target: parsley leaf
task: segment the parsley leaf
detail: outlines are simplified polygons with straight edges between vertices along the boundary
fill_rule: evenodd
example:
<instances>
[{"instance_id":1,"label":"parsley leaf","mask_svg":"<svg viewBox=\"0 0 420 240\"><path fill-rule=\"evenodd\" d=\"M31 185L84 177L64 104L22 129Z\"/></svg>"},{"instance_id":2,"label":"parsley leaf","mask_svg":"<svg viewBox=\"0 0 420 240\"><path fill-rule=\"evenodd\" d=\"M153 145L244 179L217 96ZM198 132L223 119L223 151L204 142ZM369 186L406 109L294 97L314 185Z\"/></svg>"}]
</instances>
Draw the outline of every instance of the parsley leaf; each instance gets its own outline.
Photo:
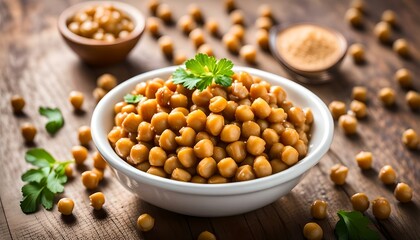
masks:
<instances>
[{"instance_id":1,"label":"parsley leaf","mask_svg":"<svg viewBox=\"0 0 420 240\"><path fill-rule=\"evenodd\" d=\"M59 129L63 127L64 123L64 119L60 110L57 108L40 107L39 109L39 113L43 116L47 117L48 119L48 121L45 127L46 127L46 130L51 134L55 134Z\"/></svg>"},{"instance_id":2,"label":"parsley leaf","mask_svg":"<svg viewBox=\"0 0 420 240\"><path fill-rule=\"evenodd\" d=\"M336 224L334 232L338 240L343 240L358 239L362 240L364 239L368 240L373 239L380 239L379 234L375 231L368 227L371 222L368 218L358 211L354 211L348 212L342 210L337 212L340 220Z\"/></svg>"},{"instance_id":3,"label":"parsley leaf","mask_svg":"<svg viewBox=\"0 0 420 240\"><path fill-rule=\"evenodd\" d=\"M212 56L208 56L207 54L199 53L192 59L190 59L185 63L186 69L179 67L172 75L172 79L175 84L181 84L188 89L192 90L196 88L202 91L214 82L222 86L227 87L232 84L232 76L234 73L232 70L233 64L230 60L223 58L225 59L216 60L216 58Z\"/></svg>"},{"instance_id":4,"label":"parsley leaf","mask_svg":"<svg viewBox=\"0 0 420 240\"><path fill-rule=\"evenodd\" d=\"M64 191L64 185L67 181L67 177L65 174L65 167L74 161L58 162L44 149L36 148L34 149L28 150L25 156L26 161L39 168L30 169L21 176L22 181L27 182L22 188L22 194L23 198L20 204L21 208L24 213L33 213L38 209L38 205L41 203L44 208L48 210L52 208L54 203L54 197L56 193L60 193Z\"/></svg>"},{"instance_id":5,"label":"parsley leaf","mask_svg":"<svg viewBox=\"0 0 420 240\"><path fill-rule=\"evenodd\" d=\"M144 96L140 94L139 95L127 94L124 96L124 100L126 103L135 104L141 101Z\"/></svg>"}]
</instances>

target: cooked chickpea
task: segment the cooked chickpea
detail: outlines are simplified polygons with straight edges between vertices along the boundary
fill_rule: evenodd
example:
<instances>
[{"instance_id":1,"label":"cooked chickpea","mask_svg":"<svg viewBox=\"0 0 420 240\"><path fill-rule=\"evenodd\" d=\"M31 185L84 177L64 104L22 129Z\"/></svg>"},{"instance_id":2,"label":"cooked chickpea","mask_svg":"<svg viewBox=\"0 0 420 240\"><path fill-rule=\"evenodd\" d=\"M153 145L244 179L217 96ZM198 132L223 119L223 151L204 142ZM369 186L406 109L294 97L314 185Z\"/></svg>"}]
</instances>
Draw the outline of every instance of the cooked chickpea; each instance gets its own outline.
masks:
<instances>
[{"instance_id":1,"label":"cooked chickpea","mask_svg":"<svg viewBox=\"0 0 420 240\"><path fill-rule=\"evenodd\" d=\"M156 176L165 178L167 177L166 173L162 167L159 167L151 166L146 172L149 174L155 175Z\"/></svg>"},{"instance_id":2,"label":"cooked chickpea","mask_svg":"<svg viewBox=\"0 0 420 240\"><path fill-rule=\"evenodd\" d=\"M359 27L361 26L363 22L363 18L362 14L359 10L354 8L351 8L347 10L345 14L345 19L354 27Z\"/></svg>"},{"instance_id":3,"label":"cooked chickpea","mask_svg":"<svg viewBox=\"0 0 420 240\"><path fill-rule=\"evenodd\" d=\"M265 149L266 142L261 138L256 136L250 136L247 141L246 146L248 152L255 156L257 156L263 153Z\"/></svg>"},{"instance_id":4,"label":"cooked chickpea","mask_svg":"<svg viewBox=\"0 0 420 240\"><path fill-rule=\"evenodd\" d=\"M304 237L309 240L321 240L323 237L323 231L321 227L316 223L312 222L305 224L303 231Z\"/></svg>"},{"instance_id":5,"label":"cooked chickpea","mask_svg":"<svg viewBox=\"0 0 420 240\"><path fill-rule=\"evenodd\" d=\"M287 115L284 114L284 112L280 112L282 119L280 120L285 120L286 116L288 116L290 122L297 126L300 126L304 124L306 120L306 116L304 111L299 107L291 107L287 113Z\"/></svg>"},{"instance_id":6,"label":"cooked chickpea","mask_svg":"<svg viewBox=\"0 0 420 240\"><path fill-rule=\"evenodd\" d=\"M92 93L93 97L95 98L96 102L98 102L106 95L106 91L103 89L98 87L94 89Z\"/></svg>"},{"instance_id":7,"label":"cooked chickpea","mask_svg":"<svg viewBox=\"0 0 420 240\"><path fill-rule=\"evenodd\" d=\"M170 23L172 20L172 13L170 8L168 4L159 4L156 10L156 15L166 23Z\"/></svg>"},{"instance_id":8,"label":"cooked chickpea","mask_svg":"<svg viewBox=\"0 0 420 240\"><path fill-rule=\"evenodd\" d=\"M71 91L69 95L69 100L75 110L77 110L81 109L82 105L84 101L84 97L83 93L82 93L78 91Z\"/></svg>"},{"instance_id":9,"label":"cooked chickpea","mask_svg":"<svg viewBox=\"0 0 420 240\"><path fill-rule=\"evenodd\" d=\"M231 52L234 53L238 53L241 46L240 40L234 35L230 33L228 33L223 36L222 41L227 49Z\"/></svg>"},{"instance_id":10,"label":"cooked chickpea","mask_svg":"<svg viewBox=\"0 0 420 240\"><path fill-rule=\"evenodd\" d=\"M280 141L285 145L292 145L296 144L299 139L299 135L297 131L294 129L290 128L286 128L281 134Z\"/></svg>"},{"instance_id":11,"label":"cooked chickpea","mask_svg":"<svg viewBox=\"0 0 420 240\"><path fill-rule=\"evenodd\" d=\"M86 171L82 173L81 178L83 185L88 189L94 189L98 186L99 180L98 175L92 171Z\"/></svg>"},{"instance_id":12,"label":"cooked chickpea","mask_svg":"<svg viewBox=\"0 0 420 240\"><path fill-rule=\"evenodd\" d=\"M100 210L105 202L105 197L103 193L101 192L97 192L89 196L90 201L90 205L96 210Z\"/></svg>"},{"instance_id":13,"label":"cooked chickpea","mask_svg":"<svg viewBox=\"0 0 420 240\"><path fill-rule=\"evenodd\" d=\"M202 45L198 47L197 52L198 53L203 53L208 55L209 56L214 56L213 50L211 46L208 44L205 43L203 44Z\"/></svg>"},{"instance_id":14,"label":"cooked chickpea","mask_svg":"<svg viewBox=\"0 0 420 240\"><path fill-rule=\"evenodd\" d=\"M172 179L180 181L189 182L191 179L191 174L187 171L180 168L175 168L172 173L171 175Z\"/></svg>"},{"instance_id":15,"label":"cooked chickpea","mask_svg":"<svg viewBox=\"0 0 420 240\"><path fill-rule=\"evenodd\" d=\"M257 12L258 10L258 15L261 17L266 17L271 18L273 17L272 14L271 6L267 4L263 4L259 6Z\"/></svg>"},{"instance_id":16,"label":"cooked chickpea","mask_svg":"<svg viewBox=\"0 0 420 240\"><path fill-rule=\"evenodd\" d=\"M219 31L219 23L214 19L208 19L205 24L205 28L211 35L216 36L218 35Z\"/></svg>"},{"instance_id":17,"label":"cooked chickpea","mask_svg":"<svg viewBox=\"0 0 420 240\"><path fill-rule=\"evenodd\" d=\"M346 114L346 106L344 102L340 101L332 101L328 106L331 113L334 119L339 119L339 117L345 114Z\"/></svg>"},{"instance_id":18,"label":"cooked chickpea","mask_svg":"<svg viewBox=\"0 0 420 240\"><path fill-rule=\"evenodd\" d=\"M195 165L197 161L197 159L194 153L194 149L190 147L184 147L177 151L177 156L182 165L186 168L187 168L191 167Z\"/></svg>"},{"instance_id":19,"label":"cooked chickpea","mask_svg":"<svg viewBox=\"0 0 420 240\"><path fill-rule=\"evenodd\" d=\"M224 126L220 134L220 139L225 142L232 142L237 141L240 137L241 133L241 129L237 126L233 124L229 124Z\"/></svg>"},{"instance_id":20,"label":"cooked chickpea","mask_svg":"<svg viewBox=\"0 0 420 240\"><path fill-rule=\"evenodd\" d=\"M219 175L214 175L208 179L207 183L212 184L217 184L226 183L230 181L226 178Z\"/></svg>"},{"instance_id":21,"label":"cooked chickpea","mask_svg":"<svg viewBox=\"0 0 420 240\"><path fill-rule=\"evenodd\" d=\"M372 165L373 157L371 152L360 151L355 157L357 163L360 169L365 170L371 169Z\"/></svg>"},{"instance_id":22,"label":"cooked chickpea","mask_svg":"<svg viewBox=\"0 0 420 240\"><path fill-rule=\"evenodd\" d=\"M243 41L243 39L245 35L245 30L244 26L237 24L233 25L229 30L228 33L234 35L238 40Z\"/></svg>"},{"instance_id":23,"label":"cooked chickpea","mask_svg":"<svg viewBox=\"0 0 420 240\"><path fill-rule=\"evenodd\" d=\"M134 142L130 141L132 140L128 138L120 138L115 144L115 150L118 155L123 158L125 158L128 156L129 156L131 148L134 146Z\"/></svg>"},{"instance_id":24,"label":"cooked chickpea","mask_svg":"<svg viewBox=\"0 0 420 240\"><path fill-rule=\"evenodd\" d=\"M402 69L397 70L394 76L394 78L398 83L401 87L405 88L409 88L412 87L412 82L413 82L412 78L412 74L409 70L405 68L400 68Z\"/></svg>"},{"instance_id":25,"label":"cooked chickpea","mask_svg":"<svg viewBox=\"0 0 420 240\"><path fill-rule=\"evenodd\" d=\"M81 126L78 130L78 138L81 145L88 145L92 138L91 135L91 131L90 127L86 126Z\"/></svg>"},{"instance_id":26,"label":"cooked chickpea","mask_svg":"<svg viewBox=\"0 0 420 240\"><path fill-rule=\"evenodd\" d=\"M357 128L358 122L356 118L350 115L346 114L339 117L339 126L343 129L344 133L349 135L354 134L357 132Z\"/></svg>"},{"instance_id":27,"label":"cooked chickpea","mask_svg":"<svg viewBox=\"0 0 420 240\"><path fill-rule=\"evenodd\" d=\"M192 128L193 129L197 132L202 131L205 127L207 119L207 117L205 113L203 111L199 110L194 110L188 114L187 119L186 117L187 126Z\"/></svg>"},{"instance_id":28,"label":"cooked chickpea","mask_svg":"<svg viewBox=\"0 0 420 240\"><path fill-rule=\"evenodd\" d=\"M403 57L406 57L410 55L410 50L408 42L405 39L401 38L402 39L397 39L393 44L393 50L398 54Z\"/></svg>"},{"instance_id":29,"label":"cooked chickpea","mask_svg":"<svg viewBox=\"0 0 420 240\"><path fill-rule=\"evenodd\" d=\"M146 25L147 29L153 36L158 37L160 35L161 21L159 18L153 17L149 17L148 19L147 17L147 21Z\"/></svg>"},{"instance_id":30,"label":"cooked chickpea","mask_svg":"<svg viewBox=\"0 0 420 240\"><path fill-rule=\"evenodd\" d=\"M224 5L227 11L229 12L233 11L236 7L235 1L233 0L224 0Z\"/></svg>"},{"instance_id":31,"label":"cooked chickpea","mask_svg":"<svg viewBox=\"0 0 420 240\"><path fill-rule=\"evenodd\" d=\"M359 63L361 63L365 61L365 52L364 47L363 45L359 43L355 43L350 46L348 51L353 58L354 62Z\"/></svg>"},{"instance_id":32,"label":"cooked chickpea","mask_svg":"<svg viewBox=\"0 0 420 240\"><path fill-rule=\"evenodd\" d=\"M178 51L176 52L175 53L175 54L173 58L173 61L174 65L180 65L186 62L187 58L187 55L185 53Z\"/></svg>"},{"instance_id":33,"label":"cooked chickpea","mask_svg":"<svg viewBox=\"0 0 420 240\"><path fill-rule=\"evenodd\" d=\"M402 135L402 141L407 148L412 149L416 149L420 143L420 140L418 134L412 129L408 129L404 131Z\"/></svg>"},{"instance_id":34,"label":"cooked chickpea","mask_svg":"<svg viewBox=\"0 0 420 240\"><path fill-rule=\"evenodd\" d=\"M148 214L146 213L140 215L137 220L137 225L140 230L144 232L150 231L154 226L155 219Z\"/></svg>"},{"instance_id":35,"label":"cooked chickpea","mask_svg":"<svg viewBox=\"0 0 420 240\"><path fill-rule=\"evenodd\" d=\"M105 90L105 91L109 91L114 88L117 84L117 80L116 77L111 74L102 74L97 80L97 86Z\"/></svg>"},{"instance_id":36,"label":"cooked chickpea","mask_svg":"<svg viewBox=\"0 0 420 240\"><path fill-rule=\"evenodd\" d=\"M264 50L268 50L269 48L269 34L267 30L263 29L258 29L255 36L256 36L256 41L259 47Z\"/></svg>"},{"instance_id":37,"label":"cooked chickpea","mask_svg":"<svg viewBox=\"0 0 420 240\"><path fill-rule=\"evenodd\" d=\"M18 95L13 95L11 99L11 105L14 112L17 113L22 112L23 109L25 105L25 101L24 98Z\"/></svg>"},{"instance_id":38,"label":"cooked chickpea","mask_svg":"<svg viewBox=\"0 0 420 240\"><path fill-rule=\"evenodd\" d=\"M270 29L273 25L273 23L270 17L260 17L256 19L255 25L257 29L265 29L267 31L271 30Z\"/></svg>"},{"instance_id":39,"label":"cooked chickpea","mask_svg":"<svg viewBox=\"0 0 420 240\"><path fill-rule=\"evenodd\" d=\"M232 158L228 157L223 159L217 163L218 173L219 171L220 175L226 178L229 178L234 176L238 167L236 162Z\"/></svg>"},{"instance_id":40,"label":"cooked chickpea","mask_svg":"<svg viewBox=\"0 0 420 240\"><path fill-rule=\"evenodd\" d=\"M25 142L30 143L28 142L33 142L34 139L37 133L37 129L36 128L33 124L29 123L24 123L21 127L21 133L25 141Z\"/></svg>"},{"instance_id":41,"label":"cooked chickpea","mask_svg":"<svg viewBox=\"0 0 420 240\"><path fill-rule=\"evenodd\" d=\"M259 156L255 158L253 165L253 169L257 177L260 178L271 175L272 173L272 168L270 163L265 156Z\"/></svg>"},{"instance_id":42,"label":"cooked chickpea","mask_svg":"<svg viewBox=\"0 0 420 240\"><path fill-rule=\"evenodd\" d=\"M155 166L164 166L164 164L167 158L167 155L165 151L160 147L154 147L150 149L149 153L149 157L148 157L150 165Z\"/></svg>"},{"instance_id":43,"label":"cooked chickpea","mask_svg":"<svg viewBox=\"0 0 420 240\"><path fill-rule=\"evenodd\" d=\"M173 53L174 49L173 42L172 38L168 36L163 36L158 39L158 43L163 54L168 58L172 58Z\"/></svg>"},{"instance_id":44,"label":"cooked chickpea","mask_svg":"<svg viewBox=\"0 0 420 240\"><path fill-rule=\"evenodd\" d=\"M307 154L308 148L307 144L302 140L300 139L296 142L297 143L293 145L293 148L295 148L299 155L299 159L300 159L306 156Z\"/></svg>"},{"instance_id":45,"label":"cooked chickpea","mask_svg":"<svg viewBox=\"0 0 420 240\"><path fill-rule=\"evenodd\" d=\"M245 159L247 155L246 144L242 141L235 141L227 146L226 149L227 154L237 162L241 162Z\"/></svg>"},{"instance_id":46,"label":"cooked chickpea","mask_svg":"<svg viewBox=\"0 0 420 240\"><path fill-rule=\"evenodd\" d=\"M208 231L203 231L203 233L202 231L198 237L198 240L216 240L216 236L212 233Z\"/></svg>"},{"instance_id":47,"label":"cooked chickpea","mask_svg":"<svg viewBox=\"0 0 420 240\"><path fill-rule=\"evenodd\" d=\"M355 114L356 118L362 118L366 117L367 113L366 105L364 103L357 100L353 100L350 104L350 110Z\"/></svg>"},{"instance_id":48,"label":"cooked chickpea","mask_svg":"<svg viewBox=\"0 0 420 240\"><path fill-rule=\"evenodd\" d=\"M370 203L368 197L363 193L357 193L351 196L351 203L353 207L353 209L357 211L364 212L369 208Z\"/></svg>"},{"instance_id":49,"label":"cooked chickpea","mask_svg":"<svg viewBox=\"0 0 420 240\"><path fill-rule=\"evenodd\" d=\"M397 25L397 17L394 11L390 10L387 10L382 13L381 20L388 23L389 24L394 26Z\"/></svg>"},{"instance_id":50,"label":"cooked chickpea","mask_svg":"<svg viewBox=\"0 0 420 240\"><path fill-rule=\"evenodd\" d=\"M322 200L315 200L312 204L310 209L311 215L313 218L320 219L325 219L327 216L327 206L328 206L327 202L326 202Z\"/></svg>"},{"instance_id":51,"label":"cooked chickpea","mask_svg":"<svg viewBox=\"0 0 420 240\"><path fill-rule=\"evenodd\" d=\"M367 88L362 86L354 86L352 90L352 97L355 101L356 100L363 102L366 102L367 98Z\"/></svg>"},{"instance_id":52,"label":"cooked chickpea","mask_svg":"<svg viewBox=\"0 0 420 240\"><path fill-rule=\"evenodd\" d=\"M403 203L405 203L411 201L413 193L413 191L411 187L408 184L404 183L398 183L394 191L394 195L397 200Z\"/></svg>"},{"instance_id":53,"label":"cooked chickpea","mask_svg":"<svg viewBox=\"0 0 420 240\"><path fill-rule=\"evenodd\" d=\"M364 0L353 0L350 5L351 7L356 9L362 12L365 10L365 4Z\"/></svg>"},{"instance_id":54,"label":"cooked chickpea","mask_svg":"<svg viewBox=\"0 0 420 240\"><path fill-rule=\"evenodd\" d=\"M391 106L395 104L396 93L395 92L392 88L383 88L379 91L378 95L380 99L385 106Z\"/></svg>"},{"instance_id":55,"label":"cooked chickpea","mask_svg":"<svg viewBox=\"0 0 420 240\"><path fill-rule=\"evenodd\" d=\"M151 15L155 15L156 13L156 11L159 5L160 5L160 1L158 0L149 0L148 3L148 7L149 11L153 14Z\"/></svg>"},{"instance_id":56,"label":"cooked chickpea","mask_svg":"<svg viewBox=\"0 0 420 240\"><path fill-rule=\"evenodd\" d=\"M99 182L103 180L104 176L104 169L101 169L93 168L91 171L97 175L98 177Z\"/></svg>"},{"instance_id":57,"label":"cooked chickpea","mask_svg":"<svg viewBox=\"0 0 420 240\"><path fill-rule=\"evenodd\" d=\"M200 47L201 45L205 43L205 39L203 30L199 28L196 28L189 33L189 37L193 43L196 48Z\"/></svg>"},{"instance_id":58,"label":"cooked chickpea","mask_svg":"<svg viewBox=\"0 0 420 240\"><path fill-rule=\"evenodd\" d=\"M201 140L195 144L194 148L194 152L195 154L198 158L202 158L211 157L213 154L213 146L214 148L212 141L208 139L203 139Z\"/></svg>"},{"instance_id":59,"label":"cooked chickpea","mask_svg":"<svg viewBox=\"0 0 420 240\"><path fill-rule=\"evenodd\" d=\"M391 212L391 207L387 199L382 197L380 197L372 201L372 212L374 216L378 219L383 220L389 218L389 216Z\"/></svg>"},{"instance_id":60,"label":"cooked chickpea","mask_svg":"<svg viewBox=\"0 0 420 240\"><path fill-rule=\"evenodd\" d=\"M286 146L282 148L281 153L281 160L289 166L291 166L298 162L299 157L299 153L294 147L288 146Z\"/></svg>"},{"instance_id":61,"label":"cooked chickpea","mask_svg":"<svg viewBox=\"0 0 420 240\"><path fill-rule=\"evenodd\" d=\"M382 42L387 42L390 40L392 33L392 31L389 23L385 22L380 22L375 26L374 31L374 33L377 38Z\"/></svg>"},{"instance_id":62,"label":"cooked chickpea","mask_svg":"<svg viewBox=\"0 0 420 240\"><path fill-rule=\"evenodd\" d=\"M69 165L68 164L65 168L65 174L67 177L68 178L74 177L73 176L73 168Z\"/></svg>"},{"instance_id":63,"label":"cooked chickpea","mask_svg":"<svg viewBox=\"0 0 420 240\"><path fill-rule=\"evenodd\" d=\"M244 45L244 46L240 48L240 52L239 53L242 59L243 59L247 62L251 64L253 64L256 62L257 52L256 48L252 45Z\"/></svg>"},{"instance_id":64,"label":"cooked chickpea","mask_svg":"<svg viewBox=\"0 0 420 240\"><path fill-rule=\"evenodd\" d=\"M386 166L382 167L380 171L378 176L381 181L385 184L391 184L395 183L397 177L394 169L389 165L384 165Z\"/></svg>"},{"instance_id":65,"label":"cooked chickpea","mask_svg":"<svg viewBox=\"0 0 420 240\"><path fill-rule=\"evenodd\" d=\"M261 119L267 118L270 114L272 109L271 108L266 101L259 97L251 104L252 111L253 111L255 115Z\"/></svg>"},{"instance_id":66,"label":"cooked chickpea","mask_svg":"<svg viewBox=\"0 0 420 240\"><path fill-rule=\"evenodd\" d=\"M230 19L232 23L233 24L237 24L244 25L244 14L242 10L235 10L230 13Z\"/></svg>"},{"instance_id":67,"label":"cooked chickpea","mask_svg":"<svg viewBox=\"0 0 420 240\"><path fill-rule=\"evenodd\" d=\"M207 179L204 178L200 176L196 175L192 177L191 180L192 183L205 184L207 183Z\"/></svg>"},{"instance_id":68,"label":"cooked chickpea","mask_svg":"<svg viewBox=\"0 0 420 240\"><path fill-rule=\"evenodd\" d=\"M279 136L276 132L276 131L270 128L268 128L264 130L262 134L262 138L263 138L267 145L271 147L274 144L279 142Z\"/></svg>"},{"instance_id":69,"label":"cooked chickpea","mask_svg":"<svg viewBox=\"0 0 420 240\"><path fill-rule=\"evenodd\" d=\"M88 153L88 151L86 147L82 146L73 146L72 149L72 153L74 160L75 158L75 163L79 165L85 163L83 162L87 159Z\"/></svg>"},{"instance_id":70,"label":"cooked chickpea","mask_svg":"<svg viewBox=\"0 0 420 240\"><path fill-rule=\"evenodd\" d=\"M201 23L204 20L203 17L201 10L196 4L190 4L187 8L188 14L196 21Z\"/></svg>"},{"instance_id":71,"label":"cooked chickpea","mask_svg":"<svg viewBox=\"0 0 420 240\"><path fill-rule=\"evenodd\" d=\"M197 168L197 172L201 177L206 178L213 176L217 169L217 164L215 160L211 157L208 157L204 158L198 163Z\"/></svg>"},{"instance_id":72,"label":"cooked chickpea","mask_svg":"<svg viewBox=\"0 0 420 240\"><path fill-rule=\"evenodd\" d=\"M71 215L74 208L74 201L70 198L61 198L58 202L57 204L58 210L61 214L66 215Z\"/></svg>"},{"instance_id":73,"label":"cooked chickpea","mask_svg":"<svg viewBox=\"0 0 420 240\"><path fill-rule=\"evenodd\" d=\"M330 170L330 179L337 185L344 185L346 181L346 179L348 172L349 169L345 166L339 164L335 164L337 165L332 166Z\"/></svg>"},{"instance_id":74,"label":"cooked chickpea","mask_svg":"<svg viewBox=\"0 0 420 240\"><path fill-rule=\"evenodd\" d=\"M408 91L406 95L406 101L408 105L412 110L416 110L420 109L420 93L419 93L415 91Z\"/></svg>"},{"instance_id":75,"label":"cooked chickpea","mask_svg":"<svg viewBox=\"0 0 420 240\"><path fill-rule=\"evenodd\" d=\"M210 99L209 109L211 112L218 113L222 112L225 109L227 105L227 100L224 98L220 96L216 96Z\"/></svg>"}]
</instances>

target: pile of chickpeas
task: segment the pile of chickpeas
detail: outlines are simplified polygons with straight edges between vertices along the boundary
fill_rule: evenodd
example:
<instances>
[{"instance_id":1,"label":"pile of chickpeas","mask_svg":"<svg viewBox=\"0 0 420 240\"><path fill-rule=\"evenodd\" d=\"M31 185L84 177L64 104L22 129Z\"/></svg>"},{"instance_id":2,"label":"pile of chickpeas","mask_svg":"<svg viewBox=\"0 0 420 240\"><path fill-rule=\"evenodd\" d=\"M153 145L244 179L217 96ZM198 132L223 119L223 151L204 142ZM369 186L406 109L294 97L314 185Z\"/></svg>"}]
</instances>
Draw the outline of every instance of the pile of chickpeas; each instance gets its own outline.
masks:
<instances>
[{"instance_id":1,"label":"pile of chickpeas","mask_svg":"<svg viewBox=\"0 0 420 240\"><path fill-rule=\"evenodd\" d=\"M199 183L223 183L250 180L267 176L284 170L295 164L307 154L311 126L313 119L312 112L308 109L303 110L286 99L286 92L279 86L272 86L261 78L251 76L246 72L233 74L233 83L229 88L214 84L204 90L189 90L180 85L174 84L171 79L165 80L157 78L138 84L131 93L144 95L143 99L137 104L120 102L115 105L115 125L108 135L108 139L118 155L134 167L151 174L180 181Z\"/></svg>"},{"instance_id":2,"label":"pile of chickpeas","mask_svg":"<svg viewBox=\"0 0 420 240\"><path fill-rule=\"evenodd\" d=\"M91 6L78 11L72 18L67 25L70 31L80 36L101 41L112 42L118 39L127 37L134 29L134 24L130 18L121 10L110 4L102 4L104 5Z\"/></svg>"}]
</instances>

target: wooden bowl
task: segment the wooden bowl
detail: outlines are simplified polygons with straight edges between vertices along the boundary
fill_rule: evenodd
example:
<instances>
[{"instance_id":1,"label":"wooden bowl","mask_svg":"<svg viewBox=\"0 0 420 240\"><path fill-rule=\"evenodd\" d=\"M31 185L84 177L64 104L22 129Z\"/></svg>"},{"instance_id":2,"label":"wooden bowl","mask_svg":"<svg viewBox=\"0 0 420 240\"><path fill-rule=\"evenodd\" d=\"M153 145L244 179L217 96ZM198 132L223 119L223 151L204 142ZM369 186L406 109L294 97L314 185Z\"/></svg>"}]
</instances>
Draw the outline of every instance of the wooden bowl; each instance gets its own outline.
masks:
<instances>
[{"instance_id":1,"label":"wooden bowl","mask_svg":"<svg viewBox=\"0 0 420 240\"><path fill-rule=\"evenodd\" d=\"M145 18L143 14L133 6L124 3L113 1L91 1L73 5L61 13L58 20L58 28L60 33L70 48L85 62L90 65L97 66L104 66L114 64L124 60L140 39L145 27ZM134 29L127 37L119 38L112 42L107 42L88 38L77 35L70 31L67 26L70 20L75 14L78 11L89 6L104 5L106 4L114 6L129 16L134 25Z\"/></svg>"}]
</instances>

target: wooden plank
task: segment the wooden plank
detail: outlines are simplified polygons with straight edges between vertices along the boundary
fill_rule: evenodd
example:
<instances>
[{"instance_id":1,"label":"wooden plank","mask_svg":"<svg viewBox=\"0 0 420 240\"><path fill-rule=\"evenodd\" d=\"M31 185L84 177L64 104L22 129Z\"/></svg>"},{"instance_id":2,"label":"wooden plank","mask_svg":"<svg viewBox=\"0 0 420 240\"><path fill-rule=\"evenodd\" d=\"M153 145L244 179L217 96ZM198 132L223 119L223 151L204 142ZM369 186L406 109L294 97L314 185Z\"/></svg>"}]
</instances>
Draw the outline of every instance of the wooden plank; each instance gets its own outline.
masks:
<instances>
[{"instance_id":1,"label":"wooden plank","mask_svg":"<svg viewBox=\"0 0 420 240\"><path fill-rule=\"evenodd\" d=\"M0 239L9 240L7 239L12 239L11 234L6 217L5 218L5 213L3 207L3 205L0 197Z\"/></svg>"}]
</instances>

